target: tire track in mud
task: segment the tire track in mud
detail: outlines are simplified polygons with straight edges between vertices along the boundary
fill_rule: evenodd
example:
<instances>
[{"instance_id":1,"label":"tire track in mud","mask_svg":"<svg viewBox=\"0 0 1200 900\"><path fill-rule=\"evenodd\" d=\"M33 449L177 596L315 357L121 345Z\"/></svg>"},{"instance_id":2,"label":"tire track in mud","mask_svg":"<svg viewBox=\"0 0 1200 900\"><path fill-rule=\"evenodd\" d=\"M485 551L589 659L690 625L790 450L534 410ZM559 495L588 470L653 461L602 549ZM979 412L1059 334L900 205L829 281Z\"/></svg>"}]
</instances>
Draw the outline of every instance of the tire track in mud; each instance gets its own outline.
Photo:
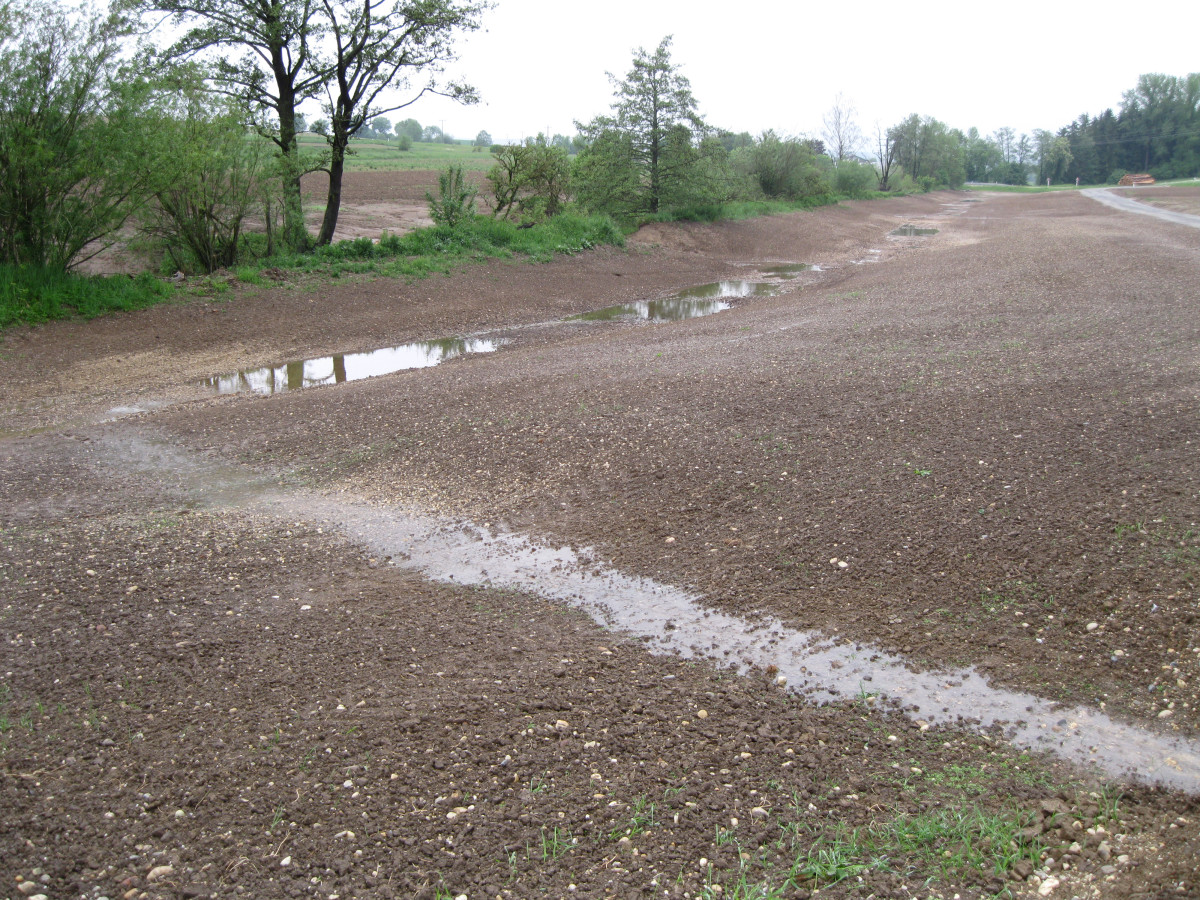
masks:
<instances>
[{"instance_id":1,"label":"tire track in mud","mask_svg":"<svg viewBox=\"0 0 1200 900\"><path fill-rule=\"evenodd\" d=\"M789 686L816 701L876 696L898 704L918 723L956 725L982 730L999 729L1013 745L1054 755L1116 776L1200 795L1200 744L1117 721L1094 708L1062 706L1032 694L994 688L972 668L914 673L903 658L867 645L841 642L818 633L793 630L772 618L754 621L705 608L700 597L666 584L616 571L590 553L542 545L519 533L497 532L474 523L440 518L414 510L332 498L281 487L277 478L185 451L147 432L114 429L95 442L94 464L128 474L131 469L162 483L186 502L212 509L234 509L333 527L399 566L414 570L433 581L514 589L578 607L600 624L640 637L651 651L710 661L743 673L754 667L776 670Z\"/></svg>"}]
</instances>

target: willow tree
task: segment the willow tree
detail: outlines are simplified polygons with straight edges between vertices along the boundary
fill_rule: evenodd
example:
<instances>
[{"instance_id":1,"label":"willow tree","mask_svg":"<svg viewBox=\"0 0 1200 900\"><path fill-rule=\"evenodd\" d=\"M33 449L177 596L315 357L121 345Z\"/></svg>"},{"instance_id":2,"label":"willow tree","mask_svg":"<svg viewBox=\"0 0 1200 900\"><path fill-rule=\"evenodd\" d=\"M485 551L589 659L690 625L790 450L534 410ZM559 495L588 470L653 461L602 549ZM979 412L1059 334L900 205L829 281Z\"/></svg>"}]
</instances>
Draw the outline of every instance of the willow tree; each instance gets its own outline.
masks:
<instances>
[{"instance_id":1,"label":"willow tree","mask_svg":"<svg viewBox=\"0 0 1200 900\"><path fill-rule=\"evenodd\" d=\"M143 112L153 93L145 82L122 68L123 51L133 29L123 16L61 7L53 3L34 2L20 5L0 5L0 178L0 262L64 269L77 265L114 243L119 229L152 193L154 166L147 164L155 143Z\"/></svg>"}]
</instances>

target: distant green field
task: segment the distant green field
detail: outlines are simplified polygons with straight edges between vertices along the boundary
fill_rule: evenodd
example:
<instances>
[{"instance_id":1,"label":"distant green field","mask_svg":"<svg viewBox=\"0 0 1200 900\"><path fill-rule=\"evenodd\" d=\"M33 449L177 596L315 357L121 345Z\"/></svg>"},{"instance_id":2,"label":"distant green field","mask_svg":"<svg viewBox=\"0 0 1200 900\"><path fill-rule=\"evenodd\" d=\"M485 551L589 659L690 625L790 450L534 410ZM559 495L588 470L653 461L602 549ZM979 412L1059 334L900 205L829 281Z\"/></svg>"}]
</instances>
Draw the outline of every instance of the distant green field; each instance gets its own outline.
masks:
<instances>
[{"instance_id":1,"label":"distant green field","mask_svg":"<svg viewBox=\"0 0 1200 900\"><path fill-rule=\"evenodd\" d=\"M967 183L963 188L969 191L1004 192L1025 193L1038 193L1069 190L1077 190L1076 184L1055 184L1049 187L1043 184L1024 186L985 184L973 184ZM1197 183L1198 179L1181 178L1156 182L1158 186L1192 185ZM1106 183L1100 184L1087 184L1079 185L1079 189L1113 187L1114 185Z\"/></svg>"},{"instance_id":2,"label":"distant green field","mask_svg":"<svg viewBox=\"0 0 1200 900\"><path fill-rule=\"evenodd\" d=\"M493 155L485 148L477 150L467 144L447 144L414 142L410 151L399 151L397 141L388 142L374 139L356 139L351 142L350 148L351 152L346 161L346 171L442 170L451 165L461 166L465 170L488 171L495 162ZM324 139L317 135L305 134L300 136L299 141L302 150L319 151L326 147Z\"/></svg>"}]
</instances>

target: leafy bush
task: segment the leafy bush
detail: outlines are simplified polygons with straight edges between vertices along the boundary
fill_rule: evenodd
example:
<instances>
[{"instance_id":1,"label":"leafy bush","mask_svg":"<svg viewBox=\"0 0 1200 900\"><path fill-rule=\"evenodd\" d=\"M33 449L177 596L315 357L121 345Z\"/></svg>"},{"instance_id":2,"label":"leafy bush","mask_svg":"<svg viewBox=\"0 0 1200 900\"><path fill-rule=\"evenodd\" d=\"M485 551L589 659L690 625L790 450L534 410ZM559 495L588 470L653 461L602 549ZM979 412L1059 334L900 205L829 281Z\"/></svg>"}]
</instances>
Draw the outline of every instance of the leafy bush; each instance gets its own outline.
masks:
<instances>
[{"instance_id":1,"label":"leafy bush","mask_svg":"<svg viewBox=\"0 0 1200 900\"><path fill-rule=\"evenodd\" d=\"M875 171L871 166L852 160L843 160L836 165L834 181L836 193L843 196L856 198L866 196L875 191L878 181Z\"/></svg>"},{"instance_id":2,"label":"leafy bush","mask_svg":"<svg viewBox=\"0 0 1200 900\"><path fill-rule=\"evenodd\" d=\"M251 135L234 109L210 111L211 99L197 82L185 83L174 105L155 117L156 139L153 164L156 171L153 200L139 219L140 230L159 242L174 270L209 273L238 263L242 224L249 213L261 208L264 193L270 190L270 152L264 140Z\"/></svg>"},{"instance_id":3,"label":"leafy bush","mask_svg":"<svg viewBox=\"0 0 1200 900\"><path fill-rule=\"evenodd\" d=\"M413 139L406 133L400 135L397 141L397 149L401 152L408 152L412 150L413 144Z\"/></svg>"},{"instance_id":4,"label":"leafy bush","mask_svg":"<svg viewBox=\"0 0 1200 900\"><path fill-rule=\"evenodd\" d=\"M831 165L826 157L818 157L809 141L793 138L782 138L768 130L753 146L736 150L733 157L735 166L756 184L764 197L793 200L833 193L832 177L825 167Z\"/></svg>"},{"instance_id":5,"label":"leafy bush","mask_svg":"<svg viewBox=\"0 0 1200 900\"><path fill-rule=\"evenodd\" d=\"M431 217L435 223L452 229L475 216L475 207L476 188L466 183L461 166L449 166L447 170L439 175L439 193L436 198L431 193L426 194Z\"/></svg>"},{"instance_id":6,"label":"leafy bush","mask_svg":"<svg viewBox=\"0 0 1200 900\"><path fill-rule=\"evenodd\" d=\"M565 150L530 139L521 145L501 147L495 154L497 161L486 176L493 187L493 217L509 219L515 212L522 223L531 224L558 214L566 200L570 176L570 164Z\"/></svg>"}]
</instances>

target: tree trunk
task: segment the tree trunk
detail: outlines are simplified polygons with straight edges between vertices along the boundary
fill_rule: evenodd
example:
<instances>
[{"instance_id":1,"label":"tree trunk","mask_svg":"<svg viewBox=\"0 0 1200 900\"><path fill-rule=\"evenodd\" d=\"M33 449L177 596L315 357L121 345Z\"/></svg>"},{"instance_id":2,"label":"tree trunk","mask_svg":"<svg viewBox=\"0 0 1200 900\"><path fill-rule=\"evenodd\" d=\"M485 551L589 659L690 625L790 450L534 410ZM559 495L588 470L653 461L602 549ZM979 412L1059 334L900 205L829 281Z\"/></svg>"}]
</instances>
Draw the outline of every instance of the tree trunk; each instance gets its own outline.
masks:
<instances>
[{"instance_id":1,"label":"tree trunk","mask_svg":"<svg viewBox=\"0 0 1200 900\"><path fill-rule=\"evenodd\" d=\"M339 136L335 136L331 146L331 152L327 198L323 221L317 241L318 245L329 245L335 232L340 209L344 168L344 162L347 140Z\"/></svg>"},{"instance_id":2,"label":"tree trunk","mask_svg":"<svg viewBox=\"0 0 1200 900\"><path fill-rule=\"evenodd\" d=\"M308 249L309 240L305 225L302 200L298 143L296 134L295 95L286 67L280 54L273 62L279 96L278 110L279 124L279 145L281 153L282 173L283 241L288 248L295 251L302 251Z\"/></svg>"}]
</instances>

